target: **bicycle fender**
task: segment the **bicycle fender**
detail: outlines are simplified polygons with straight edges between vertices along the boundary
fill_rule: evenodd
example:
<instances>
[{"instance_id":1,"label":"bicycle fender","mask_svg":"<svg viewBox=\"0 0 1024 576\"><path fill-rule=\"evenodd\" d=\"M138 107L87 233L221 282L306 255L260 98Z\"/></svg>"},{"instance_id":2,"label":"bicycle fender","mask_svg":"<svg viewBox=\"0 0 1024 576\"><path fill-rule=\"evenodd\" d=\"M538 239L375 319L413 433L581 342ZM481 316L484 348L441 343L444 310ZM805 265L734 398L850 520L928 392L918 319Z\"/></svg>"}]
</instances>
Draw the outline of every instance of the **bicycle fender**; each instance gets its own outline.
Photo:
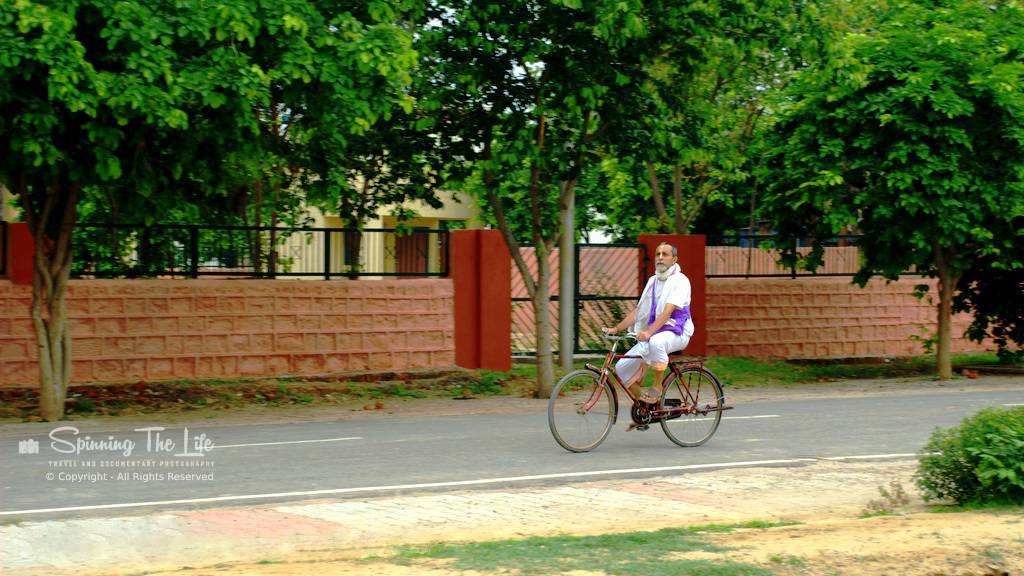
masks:
<instances>
[{"instance_id":1,"label":"bicycle fender","mask_svg":"<svg viewBox=\"0 0 1024 576\"><path fill-rule=\"evenodd\" d=\"M617 388L610 380L607 387L611 392L613 408L613 425L617 423L617 418L619 409L619 405L617 392ZM600 379L601 373L599 368L589 363L585 363L585 369L591 371Z\"/></svg>"}]
</instances>

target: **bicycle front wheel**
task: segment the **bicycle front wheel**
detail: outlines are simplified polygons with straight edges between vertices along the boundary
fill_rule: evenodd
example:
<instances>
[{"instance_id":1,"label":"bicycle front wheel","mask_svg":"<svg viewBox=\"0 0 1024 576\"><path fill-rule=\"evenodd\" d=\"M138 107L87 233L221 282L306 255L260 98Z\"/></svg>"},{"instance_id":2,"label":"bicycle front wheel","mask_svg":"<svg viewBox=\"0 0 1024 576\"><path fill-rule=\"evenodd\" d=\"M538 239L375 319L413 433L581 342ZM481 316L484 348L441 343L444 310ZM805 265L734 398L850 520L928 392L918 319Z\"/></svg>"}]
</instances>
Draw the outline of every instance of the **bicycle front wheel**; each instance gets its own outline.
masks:
<instances>
[{"instance_id":1,"label":"bicycle front wheel","mask_svg":"<svg viewBox=\"0 0 1024 576\"><path fill-rule=\"evenodd\" d=\"M556 442L565 449L574 452L586 452L596 447L606 438L612 427L615 414L614 395L607 383L602 383L597 373L587 370L577 370L566 375L557 383L549 400L548 409L548 417L550 429Z\"/></svg>"},{"instance_id":2,"label":"bicycle front wheel","mask_svg":"<svg viewBox=\"0 0 1024 576\"><path fill-rule=\"evenodd\" d=\"M674 376L665 384L659 403L659 409L669 410L668 415L660 421L663 431L672 442L682 447L694 447L705 443L716 431L720 422L724 405L724 398L722 387L713 374L702 368L693 367L682 369L681 376Z\"/></svg>"}]
</instances>

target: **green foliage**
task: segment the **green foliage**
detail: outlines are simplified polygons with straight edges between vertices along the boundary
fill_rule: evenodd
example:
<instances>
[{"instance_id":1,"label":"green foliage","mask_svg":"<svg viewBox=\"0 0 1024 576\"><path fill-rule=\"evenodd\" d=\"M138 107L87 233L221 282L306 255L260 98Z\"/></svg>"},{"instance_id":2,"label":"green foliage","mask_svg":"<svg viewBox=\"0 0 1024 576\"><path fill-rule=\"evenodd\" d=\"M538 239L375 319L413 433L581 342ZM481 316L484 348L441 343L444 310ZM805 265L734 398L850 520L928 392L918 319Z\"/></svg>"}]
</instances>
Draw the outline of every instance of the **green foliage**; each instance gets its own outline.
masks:
<instances>
[{"instance_id":1,"label":"green foliage","mask_svg":"<svg viewBox=\"0 0 1024 576\"><path fill-rule=\"evenodd\" d=\"M474 377L469 378L466 382L454 386L447 392L452 396L485 395L499 395L508 393L503 383L512 375L510 373L498 372L486 370L479 370Z\"/></svg>"},{"instance_id":2,"label":"green foliage","mask_svg":"<svg viewBox=\"0 0 1024 576\"><path fill-rule=\"evenodd\" d=\"M527 1L483 2L457 0L429 4L421 44L429 60L428 94L437 111L437 139L454 169L449 180L485 201L506 240L534 306L538 355L538 393L544 395L553 385L551 326L547 308L550 272L547 257L561 236L559 217L566 210L584 170L595 162L598 149L614 135L626 117L634 113L651 73L646 64L660 53L676 54L677 40L706 25L703 5L675 4L544 2ZM538 264L534 275L518 251L523 243L535 246Z\"/></svg>"},{"instance_id":3,"label":"green foliage","mask_svg":"<svg viewBox=\"0 0 1024 576\"><path fill-rule=\"evenodd\" d=\"M947 499L959 504L982 504L994 502L1017 504L1024 503L1024 408L1016 407L1007 409L986 409L964 420L957 426L947 429L937 429L924 448L915 478L926 499Z\"/></svg>"},{"instance_id":4,"label":"green foliage","mask_svg":"<svg viewBox=\"0 0 1024 576\"><path fill-rule=\"evenodd\" d=\"M978 256L1009 255L1017 234L1004 234L1011 219L1024 217L1024 94L1020 77L1024 72L1024 21L1019 4L1005 3L992 6L981 1L912 3L897 0L874 7L878 22L839 37L820 64L802 73L793 85L772 152L770 210L787 241L794 236L829 237L853 226L863 233L864 266L860 281L875 273L892 278L912 265L925 274L936 272L936 249L950 249L950 267L959 274ZM809 256L812 267L820 254Z\"/></svg>"},{"instance_id":5,"label":"green foliage","mask_svg":"<svg viewBox=\"0 0 1024 576\"><path fill-rule=\"evenodd\" d=\"M756 203L758 183L749 178L762 153L761 137L774 120L774 99L802 63L801 54L811 31L819 25L812 20L817 3L794 3L775 0L748 4L705 3L708 25L694 31L674 57L660 58L652 64L651 90L622 130L622 134L608 152L618 161L603 166L623 171L618 183L629 182L628 199L609 210L609 218L617 235L657 232L688 233L708 207L725 216L724 221L701 221L701 229L721 232L748 218L751 204Z\"/></svg>"},{"instance_id":6,"label":"green foliage","mask_svg":"<svg viewBox=\"0 0 1024 576\"><path fill-rule=\"evenodd\" d=\"M73 405L73 410L77 412L93 412L96 408L95 401L90 398L78 398L76 402Z\"/></svg>"},{"instance_id":7,"label":"green foliage","mask_svg":"<svg viewBox=\"0 0 1024 576\"><path fill-rule=\"evenodd\" d=\"M765 214L775 221L785 262L811 270L820 265L823 251L819 242L809 254L798 254L793 244L795 237L827 238L851 229L861 233L862 267L855 280L863 285L874 274L893 279L908 268L939 279L939 370L948 377L949 305L957 281L981 259L1007 271L1024 267L1019 249L1024 221L1024 10L1019 3L989 3L981 0L920 2L892 0L880 3L850 5L861 15L851 20L853 28L836 28L823 45L821 60L798 75L787 95L762 177L771 184Z\"/></svg>"},{"instance_id":8,"label":"green foliage","mask_svg":"<svg viewBox=\"0 0 1024 576\"><path fill-rule=\"evenodd\" d=\"M389 395L401 398L425 398L429 395L426 391L419 389L411 388L407 388L401 383L395 383L385 387L385 393Z\"/></svg>"},{"instance_id":9,"label":"green foliage","mask_svg":"<svg viewBox=\"0 0 1024 576\"><path fill-rule=\"evenodd\" d=\"M397 107L408 106L410 99L403 91L414 56L409 31L394 21L401 14L391 2L344 2L223 0L214 6L198 0L155 3L136 0L86 0L58 3L21 0L0 3L0 182L17 196L38 248L33 301L47 312L34 311L41 348L42 406L45 418L60 418L71 365L63 296L71 265L70 240L81 198L92 204L105 201L111 219L128 217L152 224L182 204L208 209L212 200L251 195L254 224L280 222L279 207L296 201L286 199L313 141L340 148Z\"/></svg>"},{"instance_id":10,"label":"green foliage","mask_svg":"<svg viewBox=\"0 0 1024 576\"><path fill-rule=\"evenodd\" d=\"M406 219L414 215L402 205L409 200L420 200L435 208L442 207L436 193L448 173L443 161L444 142L438 138L437 117L437 103L432 97L428 84L432 56L422 34L413 34L413 43L408 47L413 57L407 63L408 81L401 84L399 105L379 116L370 129L362 131L358 138L316 138L308 143L310 168L302 183L311 202L339 215L347 227L362 228L365 220L376 215L381 208L391 206L401 228ZM401 16L409 21L407 25L417 31L422 29L422 13L418 2L401 3ZM329 109L320 113L333 114Z\"/></svg>"},{"instance_id":11,"label":"green foliage","mask_svg":"<svg viewBox=\"0 0 1024 576\"><path fill-rule=\"evenodd\" d=\"M512 569L523 575L542 575L590 570L597 566L607 575L706 575L713 576L770 574L770 571L750 565L726 561L673 559L671 555L695 551L725 552L701 536L698 529L670 528L654 531L576 537L570 536L534 537L525 539L450 545L437 545L424 549L410 548L401 552L400 558L408 560L427 558L453 559L457 570L472 570L488 573Z\"/></svg>"},{"instance_id":12,"label":"green foliage","mask_svg":"<svg viewBox=\"0 0 1024 576\"><path fill-rule=\"evenodd\" d=\"M579 64L571 70L577 78L547 75L546 82L580 86L596 81L599 85L588 93L616 97L622 108L611 117L612 108L599 112L601 120L609 120L608 133L590 143L586 164L579 166L576 191L576 223L580 236L597 229L623 241L633 241L637 234L675 229L686 232L707 206L733 215L728 221L701 224L722 231L744 220L750 188L749 176L760 155L760 135L771 122L774 93L788 81L790 70L799 65L802 44L809 42L814 5L774 1L755 4L704 3L660 11L650 5L635 9L645 22L643 33L630 41L630 55L608 63L595 73ZM505 217L517 238L531 238L533 211L527 197L531 163L525 160L520 164L501 169L502 178L520 181L517 191L503 190ZM564 59L553 49L538 62L538 70L547 70L548 63ZM540 107L528 102L516 108L537 113L552 112L551 106ZM497 226L498 218L489 203L483 203L484 218ZM480 172L467 186L482 194L484 173ZM571 116L564 110L546 116L547 122L563 121ZM563 96L564 103L578 105L586 99L574 94ZM544 165L571 171L569 159ZM594 42L577 44L575 53L583 54ZM553 215L542 225L558 225ZM575 11L580 21L589 9ZM559 178L548 178L549 186Z\"/></svg>"},{"instance_id":13,"label":"green foliage","mask_svg":"<svg viewBox=\"0 0 1024 576\"><path fill-rule=\"evenodd\" d=\"M586 230L608 202L601 200L599 178L593 168L622 141L637 136L636 117L652 118L663 111L656 103L680 102L681 76L672 77L668 70L689 72L704 64L702 48L710 37L729 38L727 26L756 20L753 8L744 3L536 2L522 0L499 2L452 1L429 4L421 44L429 62L430 99L436 103L439 144L463 175L452 173L451 182L481 198L486 216L502 230L534 305L541 394L552 387L550 319L547 312L549 271L546 257L561 238L560 218L573 202ZM534 246L538 258L535 275L517 250L525 243ZM655 150L663 143L641 136L636 144ZM684 118L675 115L675 128L688 126ZM659 135L669 139L667 126Z\"/></svg>"},{"instance_id":14,"label":"green foliage","mask_svg":"<svg viewBox=\"0 0 1024 576\"><path fill-rule=\"evenodd\" d=\"M881 498L869 501L863 514L862 517L880 516L893 514L910 504L910 498L904 489L902 483L892 479L888 488L879 485L878 490Z\"/></svg>"}]
</instances>

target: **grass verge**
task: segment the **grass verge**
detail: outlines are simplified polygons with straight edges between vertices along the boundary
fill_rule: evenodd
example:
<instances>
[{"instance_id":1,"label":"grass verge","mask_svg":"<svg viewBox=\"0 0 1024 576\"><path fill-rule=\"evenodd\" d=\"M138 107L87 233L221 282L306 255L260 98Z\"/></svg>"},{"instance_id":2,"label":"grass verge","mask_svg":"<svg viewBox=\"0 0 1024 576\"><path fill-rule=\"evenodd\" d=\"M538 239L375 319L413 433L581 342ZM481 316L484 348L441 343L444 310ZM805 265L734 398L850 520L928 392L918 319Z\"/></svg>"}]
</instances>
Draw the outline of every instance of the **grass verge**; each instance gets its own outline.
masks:
<instances>
[{"instance_id":1,"label":"grass verge","mask_svg":"<svg viewBox=\"0 0 1024 576\"><path fill-rule=\"evenodd\" d=\"M75 385L69 389L66 410L67 419L103 416L125 416L159 413L174 413L204 410L213 418L217 412L255 407L324 406L336 405L365 410L379 410L388 408L398 401L417 398L441 398L464 399L501 394L532 394L534 384L524 380L515 373L456 370L447 372L407 374L399 373L376 374L345 378L272 378L193 381L189 380L116 384ZM38 420L39 391L34 388L0 388L0 418L30 421Z\"/></svg>"},{"instance_id":2,"label":"grass verge","mask_svg":"<svg viewBox=\"0 0 1024 576\"><path fill-rule=\"evenodd\" d=\"M803 361L770 360L742 357L729 357L713 356L708 358L707 365L723 384L739 388L758 386L786 387L848 379L890 378L933 375L935 371L935 356L925 356L898 358L874 358L839 360ZM976 368L1004 366L994 353L973 353L969 354L954 354L953 359L954 369L958 374L963 367L968 366ZM536 368L530 364L517 364L514 369L524 378L534 379ZM583 368L586 363L601 365L603 358L574 361L574 368Z\"/></svg>"},{"instance_id":3,"label":"grass verge","mask_svg":"<svg viewBox=\"0 0 1024 576\"><path fill-rule=\"evenodd\" d=\"M1002 514L1019 515L1024 517L1024 507L1018 504L996 503L976 504L968 504L960 506L950 505L938 505L929 507L928 510L935 513L951 513L974 512L981 512Z\"/></svg>"},{"instance_id":4,"label":"grass verge","mask_svg":"<svg viewBox=\"0 0 1024 576\"><path fill-rule=\"evenodd\" d=\"M185 412L202 409L214 411L240 409L254 406L273 407L300 405L346 405L365 410L385 409L397 400L420 398L441 398L462 399L498 395L532 397L535 393L536 365L517 362L509 372L455 370L430 374L383 373L333 378L242 378L230 380L191 380L113 384L74 385L68 392L67 418ZM881 378L928 375L934 373L934 357L879 360L874 362L833 362L803 363L745 358L710 357L707 364L725 385L738 388L759 386L788 387L827 382L840 379ZM0 388L0 419L38 421L38 388ZM995 354L954 355L954 365L978 367L1000 365ZM574 366L581 369L585 363L601 364L602 358L578 359ZM556 369L556 379L563 374Z\"/></svg>"},{"instance_id":5,"label":"grass verge","mask_svg":"<svg viewBox=\"0 0 1024 576\"><path fill-rule=\"evenodd\" d=\"M600 571L611 576L643 574L647 576L690 575L724 576L731 575L769 575L771 571L756 566L723 560L689 559L678 557L693 552L720 553L728 550L710 543L702 534L754 528L761 529L787 525L792 523L751 522L743 524L667 529L592 536L558 536L459 544L439 544L424 548L414 547L401 549L391 562L409 564L417 560L447 560L452 562L451 567L458 570L473 570L483 573L514 571L522 576L555 574L575 571Z\"/></svg>"}]
</instances>

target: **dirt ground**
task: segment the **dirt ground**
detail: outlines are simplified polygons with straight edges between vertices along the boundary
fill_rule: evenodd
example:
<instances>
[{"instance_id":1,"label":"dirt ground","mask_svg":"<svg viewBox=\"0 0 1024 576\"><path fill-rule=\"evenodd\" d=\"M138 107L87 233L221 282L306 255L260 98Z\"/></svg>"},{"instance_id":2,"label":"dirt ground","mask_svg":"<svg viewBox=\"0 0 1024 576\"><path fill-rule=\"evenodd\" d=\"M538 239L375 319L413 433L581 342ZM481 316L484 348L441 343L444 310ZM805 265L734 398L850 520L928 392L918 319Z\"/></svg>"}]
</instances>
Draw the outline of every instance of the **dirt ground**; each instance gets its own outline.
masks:
<instances>
[{"instance_id":1,"label":"dirt ground","mask_svg":"<svg viewBox=\"0 0 1024 576\"><path fill-rule=\"evenodd\" d=\"M751 564L762 567L777 575L838 575L987 576L1024 574L1024 512L944 513L917 512L867 518L849 517L822 517L791 526L760 529L740 529L727 534L709 535L710 543L729 549L719 553L698 552L670 556L669 559L693 559ZM146 573L163 576L217 576L239 574L259 576L296 576L310 574L325 576L388 574L399 576L470 576L483 572L455 570L450 560L417 560L402 566L388 560L394 549L377 549L305 552L263 563L223 564L207 568L190 568L165 572ZM569 572L567 576L604 575L600 570ZM493 573L516 574L504 568Z\"/></svg>"}]
</instances>

